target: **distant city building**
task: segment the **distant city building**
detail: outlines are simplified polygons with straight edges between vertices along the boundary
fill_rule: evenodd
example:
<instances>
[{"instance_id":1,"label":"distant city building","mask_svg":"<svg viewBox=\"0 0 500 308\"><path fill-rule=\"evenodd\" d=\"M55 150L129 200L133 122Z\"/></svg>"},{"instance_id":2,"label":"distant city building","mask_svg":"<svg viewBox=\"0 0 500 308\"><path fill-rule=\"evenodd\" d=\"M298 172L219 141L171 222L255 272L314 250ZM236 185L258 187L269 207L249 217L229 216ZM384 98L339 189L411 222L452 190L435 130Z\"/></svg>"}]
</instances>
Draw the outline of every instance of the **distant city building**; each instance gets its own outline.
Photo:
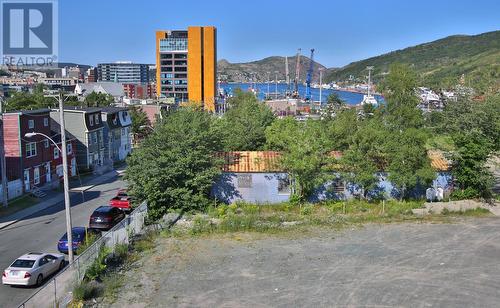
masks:
<instances>
[{"instance_id":1,"label":"distant city building","mask_svg":"<svg viewBox=\"0 0 500 308\"><path fill-rule=\"evenodd\" d=\"M97 78L98 74L97 72L97 68L93 67L91 67L86 71L85 82L97 82Z\"/></svg>"},{"instance_id":2,"label":"distant city building","mask_svg":"<svg viewBox=\"0 0 500 308\"><path fill-rule=\"evenodd\" d=\"M81 78L82 76L81 71L79 67L63 67L61 71L62 78L63 77L70 78L83 79Z\"/></svg>"},{"instance_id":3,"label":"distant city building","mask_svg":"<svg viewBox=\"0 0 500 308\"><path fill-rule=\"evenodd\" d=\"M62 89L65 91L70 91L72 92L74 90L75 86L78 82L78 78L70 77L62 77L60 78L38 78L38 83L44 84L48 86L51 89Z\"/></svg>"},{"instance_id":4,"label":"distant city building","mask_svg":"<svg viewBox=\"0 0 500 308\"><path fill-rule=\"evenodd\" d=\"M50 86L55 86L53 85L62 86L69 86L74 85L78 82L78 78L68 77L62 77L60 78L38 78L38 83L41 83Z\"/></svg>"},{"instance_id":5,"label":"distant city building","mask_svg":"<svg viewBox=\"0 0 500 308\"><path fill-rule=\"evenodd\" d=\"M155 96L155 89L154 85L150 83L146 84L135 84L129 83L131 84L124 83L123 86L124 91L127 98L139 99L143 99L154 98Z\"/></svg>"},{"instance_id":6,"label":"distant city building","mask_svg":"<svg viewBox=\"0 0 500 308\"><path fill-rule=\"evenodd\" d=\"M124 83L149 83L149 64L140 64L129 62L116 62L114 63L104 63L98 64L97 69L98 81L104 81Z\"/></svg>"},{"instance_id":7,"label":"distant city building","mask_svg":"<svg viewBox=\"0 0 500 308\"><path fill-rule=\"evenodd\" d=\"M203 104L205 109L211 111L215 111L217 62L216 45L216 28L212 26L201 27L198 26L194 27L190 27L186 30L174 31L156 31L156 73L157 95L161 97L173 98L178 102L198 102Z\"/></svg>"}]
</instances>

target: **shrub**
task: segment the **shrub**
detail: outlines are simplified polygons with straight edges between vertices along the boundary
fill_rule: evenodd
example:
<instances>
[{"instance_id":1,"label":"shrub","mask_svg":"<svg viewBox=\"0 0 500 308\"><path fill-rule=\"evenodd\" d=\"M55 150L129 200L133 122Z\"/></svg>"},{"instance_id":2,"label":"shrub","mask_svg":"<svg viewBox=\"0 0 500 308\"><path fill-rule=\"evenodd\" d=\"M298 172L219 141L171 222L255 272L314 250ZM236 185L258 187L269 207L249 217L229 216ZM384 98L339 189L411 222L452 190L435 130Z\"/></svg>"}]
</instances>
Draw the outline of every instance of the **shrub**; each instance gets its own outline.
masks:
<instances>
[{"instance_id":1,"label":"shrub","mask_svg":"<svg viewBox=\"0 0 500 308\"><path fill-rule=\"evenodd\" d=\"M453 191L450 197L453 200L458 200L471 199L476 198L479 194L479 193L476 189L469 187L463 190L457 190Z\"/></svg>"},{"instance_id":2,"label":"shrub","mask_svg":"<svg viewBox=\"0 0 500 308\"><path fill-rule=\"evenodd\" d=\"M91 299L96 297L99 295L99 291L97 287L94 285L86 281L83 281L83 282L77 285L73 290L73 299L77 301L83 301Z\"/></svg>"},{"instance_id":3,"label":"shrub","mask_svg":"<svg viewBox=\"0 0 500 308\"><path fill-rule=\"evenodd\" d=\"M102 247L99 252L98 256L87 270L85 274L85 277L89 280L96 280L102 274L103 274L106 269L106 258L110 253L110 249L106 247Z\"/></svg>"},{"instance_id":4,"label":"shrub","mask_svg":"<svg viewBox=\"0 0 500 308\"><path fill-rule=\"evenodd\" d=\"M312 214L314 209L315 208L311 205L304 205L301 209L300 211L301 215L308 216Z\"/></svg>"}]
</instances>

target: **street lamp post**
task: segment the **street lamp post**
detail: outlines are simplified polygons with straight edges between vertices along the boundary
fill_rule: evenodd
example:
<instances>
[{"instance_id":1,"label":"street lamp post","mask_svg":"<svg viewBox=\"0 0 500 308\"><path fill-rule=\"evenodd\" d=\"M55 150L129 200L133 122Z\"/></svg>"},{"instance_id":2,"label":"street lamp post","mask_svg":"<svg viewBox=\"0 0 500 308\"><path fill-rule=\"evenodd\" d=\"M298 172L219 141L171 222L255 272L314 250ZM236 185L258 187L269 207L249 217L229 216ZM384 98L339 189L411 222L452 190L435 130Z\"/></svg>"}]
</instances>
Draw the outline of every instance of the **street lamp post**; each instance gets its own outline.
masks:
<instances>
[{"instance_id":1,"label":"street lamp post","mask_svg":"<svg viewBox=\"0 0 500 308\"><path fill-rule=\"evenodd\" d=\"M45 137L51 141L58 149L62 153L63 171L63 183L65 204L66 224L67 233L68 251L68 255L69 263L72 264L74 259L73 252L72 230L71 211L70 207L69 188L68 168L67 155L66 137L65 132L64 111L63 104L64 99L64 95L61 90L57 95L47 95L47 97L53 97L58 99L59 107L61 143L61 148L49 137L41 133L34 132L25 134L27 138L37 135L41 135ZM75 96L73 95L67 95L70 96Z\"/></svg>"}]
</instances>

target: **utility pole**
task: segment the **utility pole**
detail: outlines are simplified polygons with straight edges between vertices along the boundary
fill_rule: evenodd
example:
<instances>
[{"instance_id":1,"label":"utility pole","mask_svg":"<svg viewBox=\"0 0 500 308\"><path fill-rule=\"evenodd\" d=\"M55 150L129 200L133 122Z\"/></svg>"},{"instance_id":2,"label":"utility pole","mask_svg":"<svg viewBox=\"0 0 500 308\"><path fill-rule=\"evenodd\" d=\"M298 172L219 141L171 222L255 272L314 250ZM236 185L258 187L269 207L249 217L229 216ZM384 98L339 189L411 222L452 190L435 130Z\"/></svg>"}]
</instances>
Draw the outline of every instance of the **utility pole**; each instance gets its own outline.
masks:
<instances>
[{"instance_id":1,"label":"utility pole","mask_svg":"<svg viewBox=\"0 0 500 308\"><path fill-rule=\"evenodd\" d=\"M271 98L270 97L270 73L268 70L267 75L267 99Z\"/></svg>"},{"instance_id":2,"label":"utility pole","mask_svg":"<svg viewBox=\"0 0 500 308\"><path fill-rule=\"evenodd\" d=\"M285 81L287 86L286 91L286 96L288 96L290 91L290 78L289 73L288 58L289 57L285 56L285 73L286 79Z\"/></svg>"},{"instance_id":3,"label":"utility pole","mask_svg":"<svg viewBox=\"0 0 500 308\"><path fill-rule=\"evenodd\" d=\"M321 107L322 101L322 78L323 70L325 69L321 68L319 70L319 102Z\"/></svg>"},{"instance_id":4,"label":"utility pole","mask_svg":"<svg viewBox=\"0 0 500 308\"><path fill-rule=\"evenodd\" d=\"M66 222L68 249L68 255L69 263L72 264L74 259L73 254L72 227L70 202L69 193L68 165L67 158L67 151L65 130L64 113L64 109L63 105L64 101L64 94L61 89L58 95L46 95L46 97L53 97L57 99L59 104L59 114L61 141L61 147L63 166L63 182L65 205ZM76 96L74 95L65 95L68 96Z\"/></svg>"},{"instance_id":5,"label":"utility pole","mask_svg":"<svg viewBox=\"0 0 500 308\"><path fill-rule=\"evenodd\" d=\"M372 66L367 66L368 74L368 85L367 96L370 97L371 80L371 71L372 71L374 67Z\"/></svg>"},{"instance_id":6,"label":"utility pole","mask_svg":"<svg viewBox=\"0 0 500 308\"><path fill-rule=\"evenodd\" d=\"M3 123L3 101L4 103L3 97L0 97L0 114L2 121L1 120L0 131L0 164L1 172L3 200L3 206L6 207L8 206L8 182L6 174L6 160L4 148L4 144Z\"/></svg>"},{"instance_id":7,"label":"utility pole","mask_svg":"<svg viewBox=\"0 0 500 308\"><path fill-rule=\"evenodd\" d=\"M275 98L277 101L278 97L278 90L277 85L278 79L277 81L278 75L278 71L275 71Z\"/></svg>"},{"instance_id":8,"label":"utility pole","mask_svg":"<svg viewBox=\"0 0 500 308\"><path fill-rule=\"evenodd\" d=\"M67 157L67 151L65 130L64 113L63 101L64 99L62 90L61 92L60 90L58 99L59 99L60 120L61 138L63 169L64 170L63 177L65 204L66 220L67 230L68 248L69 264L73 263L73 256L72 227L70 203L69 194L68 166Z\"/></svg>"}]
</instances>

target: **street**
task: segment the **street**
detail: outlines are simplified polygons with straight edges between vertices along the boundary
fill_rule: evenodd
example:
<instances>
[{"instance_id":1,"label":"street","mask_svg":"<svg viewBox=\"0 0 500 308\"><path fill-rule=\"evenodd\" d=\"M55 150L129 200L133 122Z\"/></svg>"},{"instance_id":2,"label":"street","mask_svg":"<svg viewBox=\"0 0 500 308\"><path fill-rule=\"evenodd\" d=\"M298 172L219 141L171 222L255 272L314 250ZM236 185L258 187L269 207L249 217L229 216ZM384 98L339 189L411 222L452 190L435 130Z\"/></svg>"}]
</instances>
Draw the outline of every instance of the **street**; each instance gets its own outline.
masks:
<instances>
[{"instance_id":1,"label":"street","mask_svg":"<svg viewBox=\"0 0 500 308\"><path fill-rule=\"evenodd\" d=\"M57 242L62 235L66 232L66 225L64 207L64 200L54 206L44 210L14 224L4 229L0 230L0 270L7 268L15 259L24 254L30 252L57 252ZM119 188L125 187L125 182L117 177L115 177L102 184L97 185L86 191L84 197L86 202L82 202L82 197L81 193L70 193L72 208L72 220L73 226L87 226L89 217L95 208L101 205L107 205L110 198L112 198ZM37 291L37 288L12 287L3 285L0 288L0 308L16 307L24 300Z\"/></svg>"}]
</instances>

